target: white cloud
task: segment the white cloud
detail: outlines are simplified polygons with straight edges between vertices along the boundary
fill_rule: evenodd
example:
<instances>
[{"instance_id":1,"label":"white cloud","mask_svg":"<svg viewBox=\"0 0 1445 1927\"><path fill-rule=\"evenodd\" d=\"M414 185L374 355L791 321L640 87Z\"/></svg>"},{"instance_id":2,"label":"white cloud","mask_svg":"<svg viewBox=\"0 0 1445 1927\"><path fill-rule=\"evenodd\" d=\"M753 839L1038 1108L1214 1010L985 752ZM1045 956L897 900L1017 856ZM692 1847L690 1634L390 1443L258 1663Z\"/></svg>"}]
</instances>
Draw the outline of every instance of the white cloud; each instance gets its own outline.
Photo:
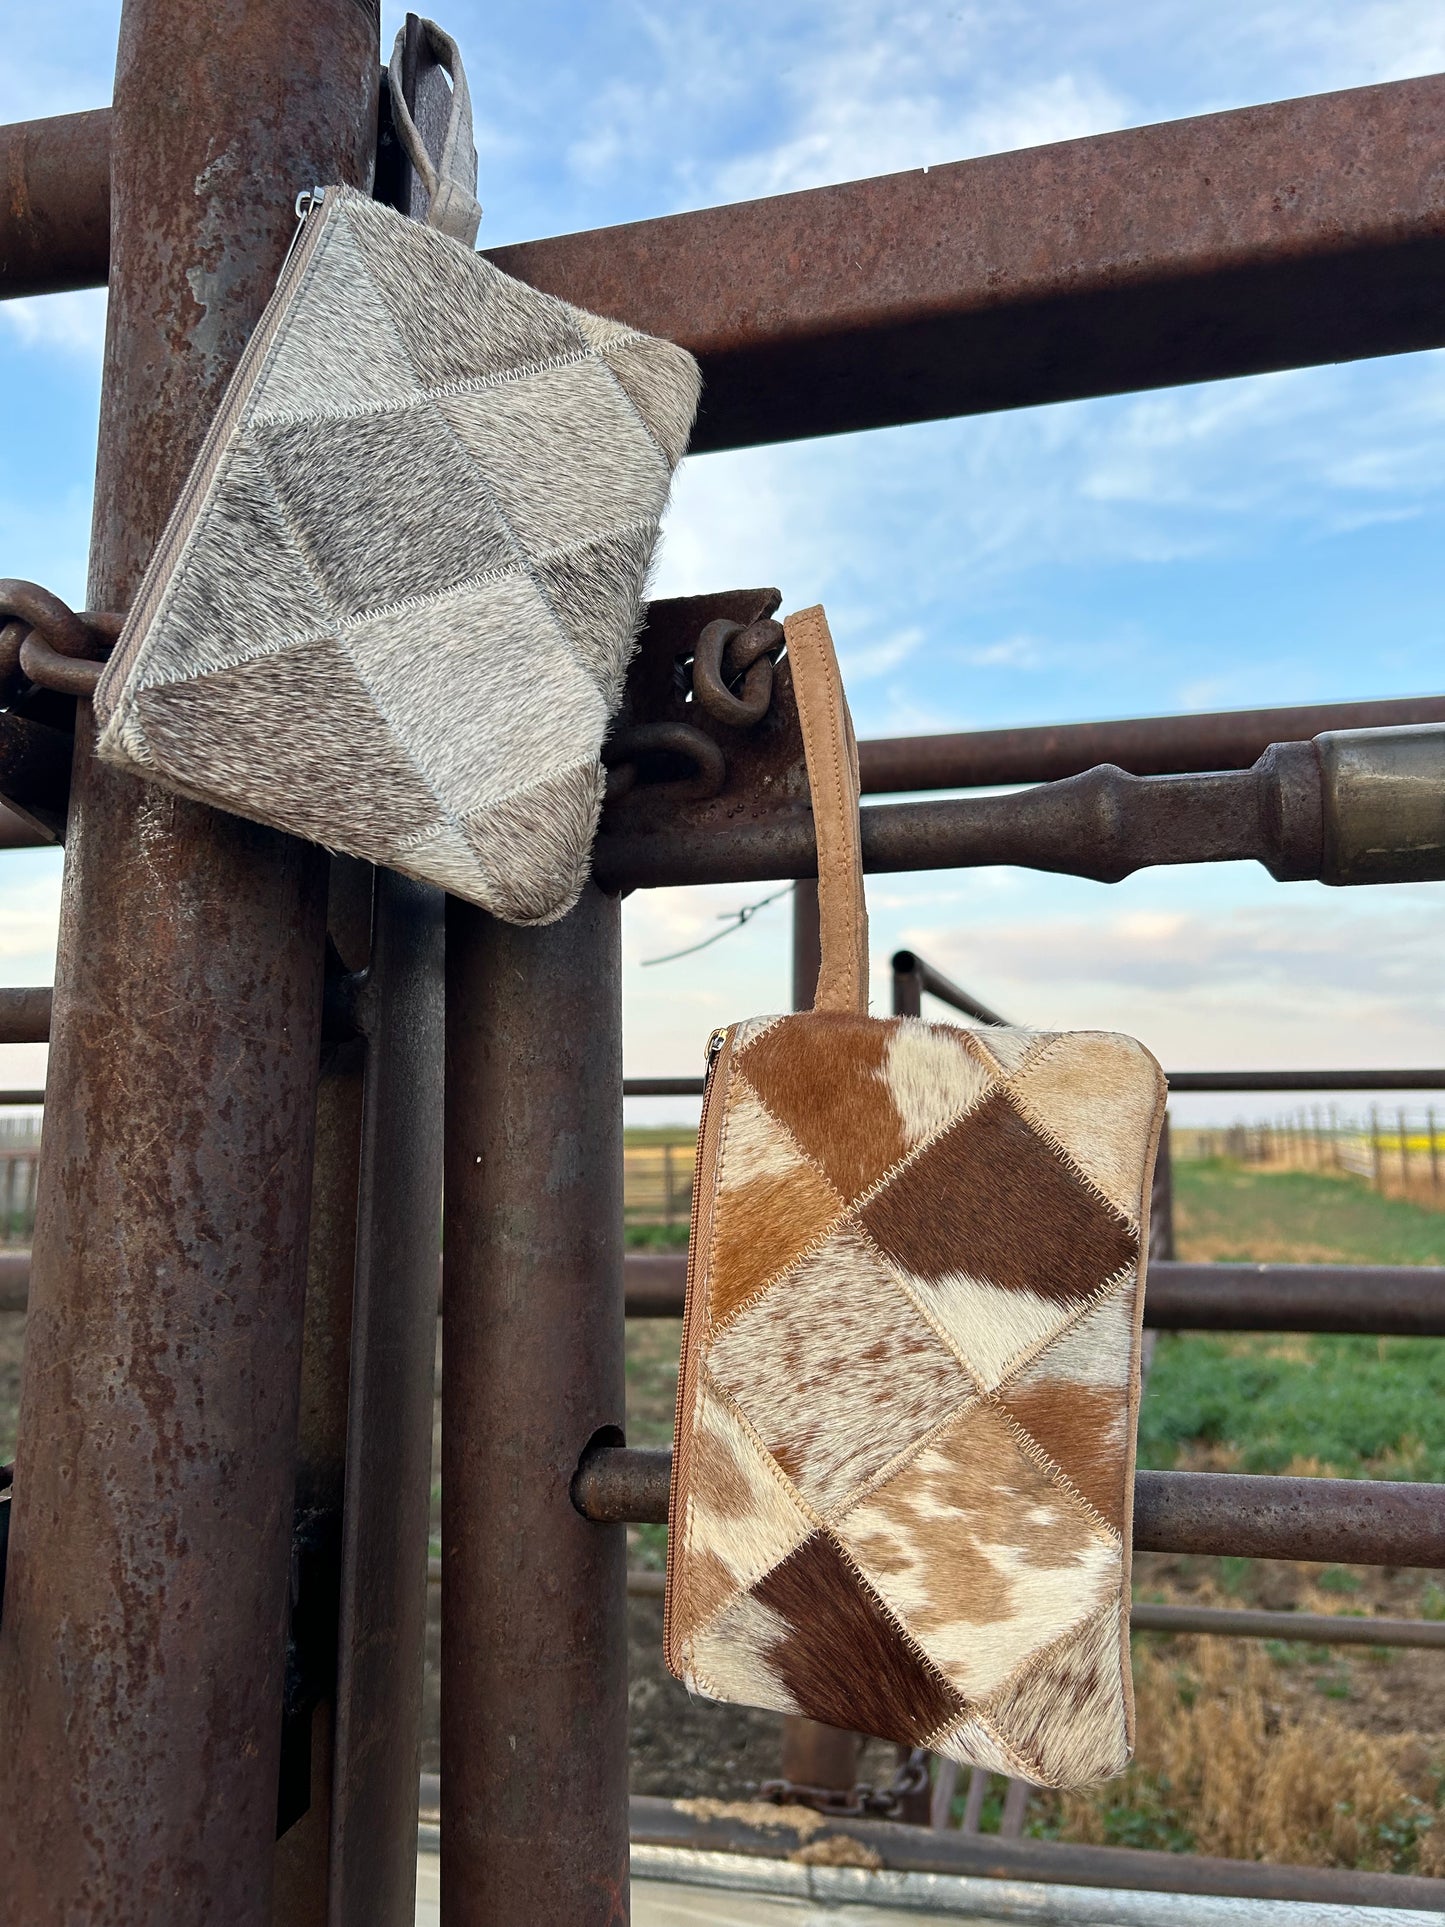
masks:
<instances>
[{"instance_id":1,"label":"white cloud","mask_svg":"<svg viewBox=\"0 0 1445 1927\"><path fill-rule=\"evenodd\" d=\"M105 289L93 289L11 300L0 304L0 323L23 349L47 349L86 360L98 367L104 345L107 305Z\"/></svg>"}]
</instances>

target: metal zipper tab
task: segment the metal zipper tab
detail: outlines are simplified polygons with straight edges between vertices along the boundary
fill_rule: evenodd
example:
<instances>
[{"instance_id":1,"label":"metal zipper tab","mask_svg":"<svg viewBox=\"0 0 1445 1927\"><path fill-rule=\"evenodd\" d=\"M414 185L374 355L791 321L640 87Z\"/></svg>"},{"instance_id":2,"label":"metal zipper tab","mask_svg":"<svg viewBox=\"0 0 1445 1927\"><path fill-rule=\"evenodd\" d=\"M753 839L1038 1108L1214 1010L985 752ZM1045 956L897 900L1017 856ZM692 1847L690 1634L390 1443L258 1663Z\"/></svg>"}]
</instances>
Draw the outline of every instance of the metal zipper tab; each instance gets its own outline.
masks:
<instances>
[{"instance_id":1,"label":"metal zipper tab","mask_svg":"<svg viewBox=\"0 0 1445 1927\"><path fill-rule=\"evenodd\" d=\"M326 190L321 185L299 191L294 202L296 227L277 275L277 286L281 283L302 235L308 217L323 202Z\"/></svg>"}]
</instances>

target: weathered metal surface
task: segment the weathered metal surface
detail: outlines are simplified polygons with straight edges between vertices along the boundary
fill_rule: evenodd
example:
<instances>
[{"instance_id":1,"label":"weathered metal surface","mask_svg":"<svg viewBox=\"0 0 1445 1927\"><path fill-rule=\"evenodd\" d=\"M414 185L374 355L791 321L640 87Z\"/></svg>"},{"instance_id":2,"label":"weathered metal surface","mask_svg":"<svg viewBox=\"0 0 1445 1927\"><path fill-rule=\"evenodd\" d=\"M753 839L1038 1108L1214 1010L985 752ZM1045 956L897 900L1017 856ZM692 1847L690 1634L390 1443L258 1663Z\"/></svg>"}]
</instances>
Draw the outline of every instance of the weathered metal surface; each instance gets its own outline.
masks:
<instances>
[{"instance_id":1,"label":"weathered metal surface","mask_svg":"<svg viewBox=\"0 0 1445 1927\"><path fill-rule=\"evenodd\" d=\"M1329 1332L1406 1336L1445 1336L1445 1269L1425 1266L1375 1267L1269 1264L1195 1264L1173 1260L1150 1265L1145 1308L1146 1324L1155 1329Z\"/></svg>"},{"instance_id":2,"label":"weathered metal surface","mask_svg":"<svg viewBox=\"0 0 1445 1927\"><path fill-rule=\"evenodd\" d=\"M5 1619L0 1634L0 1799L26 1823L0 1830L0 1887L10 1919L39 1927L86 1917L270 1927L284 1624L289 1563L310 1159L321 1003L324 862L314 849L153 791L94 763L82 705L65 886ZM353 0L291 0L199 11L186 0L129 0L122 13L113 128L112 273L90 589L97 607L124 608L275 274L290 234L289 201L298 182L367 178L374 138L376 18Z\"/></svg>"},{"instance_id":3,"label":"weathered metal surface","mask_svg":"<svg viewBox=\"0 0 1445 1927\"><path fill-rule=\"evenodd\" d=\"M1439 727L1416 725L1369 731L1330 731L1315 739L1323 777L1324 843L1330 881L1347 884L1435 880L1440 874L1441 855L1445 850L1445 791L1440 760Z\"/></svg>"},{"instance_id":4,"label":"weathered metal surface","mask_svg":"<svg viewBox=\"0 0 1445 1927\"><path fill-rule=\"evenodd\" d=\"M1445 82L1434 76L1135 129L865 181L496 249L495 262L536 286L681 342L701 358L706 382L694 447L699 451L1433 347L1445 340L1445 240L1437 145ZM0 260L21 246L32 289L45 260L42 223L68 281L104 279L104 253L81 235L80 209L93 230L100 166L87 148L81 173L58 167L20 199L23 228L0 227ZM38 123L9 136L57 153L66 131Z\"/></svg>"},{"instance_id":5,"label":"weathered metal surface","mask_svg":"<svg viewBox=\"0 0 1445 1927\"><path fill-rule=\"evenodd\" d=\"M1439 1568L1445 1565L1445 1487L1424 1484L1171 1472L1139 1472L1135 1490L1134 1543L1138 1550ZM666 1523L671 1449L600 1446L587 1458L574 1486L574 1501L586 1517L602 1522Z\"/></svg>"},{"instance_id":6,"label":"weathered metal surface","mask_svg":"<svg viewBox=\"0 0 1445 1927\"><path fill-rule=\"evenodd\" d=\"M1161 1257L1150 1263L1144 1317L1147 1329L1325 1332L1404 1336L1445 1336L1445 1269L1425 1266L1389 1267L1313 1266L1274 1264L1194 1264ZM626 1259L626 1307L628 1317L681 1317L683 1306L686 1254L631 1252Z\"/></svg>"},{"instance_id":7,"label":"weathered metal surface","mask_svg":"<svg viewBox=\"0 0 1445 1927\"><path fill-rule=\"evenodd\" d=\"M1131 1607L1130 1629L1171 1635L1198 1634L1213 1636L1295 1640L1321 1644L1428 1649L1445 1649L1445 1622L1422 1620L1158 1604L1136 1601Z\"/></svg>"},{"instance_id":8,"label":"weathered metal surface","mask_svg":"<svg viewBox=\"0 0 1445 1927\"><path fill-rule=\"evenodd\" d=\"M861 786L864 793L980 787L1059 780L1107 763L1139 776L1179 774L1193 771L1249 768L1274 743L1306 741L1325 731L1386 728L1445 721L1445 699L1439 696L1157 717L866 740L859 743Z\"/></svg>"},{"instance_id":9,"label":"weathered metal surface","mask_svg":"<svg viewBox=\"0 0 1445 1927\"><path fill-rule=\"evenodd\" d=\"M674 1802L654 1796L634 1795L630 1803L633 1842L787 1859L806 1845L815 1858L832 1838L856 1842L875 1853L881 1866L902 1870L1170 1893L1227 1894L1278 1900L1431 1909L1445 1907L1445 1881L1414 1876L1266 1864L1128 1848L1095 1847L1050 1841L1023 1841L856 1818L809 1825L804 1835L780 1812L776 1821L760 1824L755 1805L734 1813L712 1808L700 1815L697 1802Z\"/></svg>"},{"instance_id":10,"label":"weathered metal surface","mask_svg":"<svg viewBox=\"0 0 1445 1927\"><path fill-rule=\"evenodd\" d=\"M1144 1322L1147 1329L1345 1333L1379 1336L1445 1336L1445 1268L1424 1266L1378 1267L1219 1263L1197 1264L1162 1257L1150 1263ZM685 1253L633 1251L624 1259L625 1309L627 1318L680 1318L684 1307ZM23 1310L28 1299L29 1253L0 1253L0 1310Z\"/></svg>"},{"instance_id":11,"label":"weathered metal surface","mask_svg":"<svg viewBox=\"0 0 1445 1927\"><path fill-rule=\"evenodd\" d=\"M621 1439L624 1420L619 905L589 886L572 914L542 929L509 927L454 899L448 903L442 1610L443 1919L447 1927L598 1927L627 1919L625 1538L621 1531L599 1531L579 1517L568 1496L577 1461L594 1435Z\"/></svg>"},{"instance_id":12,"label":"weathered metal surface","mask_svg":"<svg viewBox=\"0 0 1445 1927\"><path fill-rule=\"evenodd\" d=\"M110 109L98 110L0 126L0 299L105 284L110 256Z\"/></svg>"},{"instance_id":13,"label":"weathered metal surface","mask_svg":"<svg viewBox=\"0 0 1445 1927\"><path fill-rule=\"evenodd\" d=\"M912 950L896 951L892 957L893 983L893 1010L895 1015L921 1015L921 995L927 992L985 1025L1006 1027L1009 1021L962 989Z\"/></svg>"},{"instance_id":14,"label":"weathered metal surface","mask_svg":"<svg viewBox=\"0 0 1445 1927\"><path fill-rule=\"evenodd\" d=\"M52 991L49 987L0 988L0 1043L30 1043L47 1041L50 1036Z\"/></svg>"},{"instance_id":15,"label":"weathered metal surface","mask_svg":"<svg viewBox=\"0 0 1445 1927\"><path fill-rule=\"evenodd\" d=\"M1439 76L1185 120L495 251L497 264L535 285L682 342L701 358L706 382L694 446L699 451L1435 346L1445 339L1445 233L1437 146L1445 83Z\"/></svg>"},{"instance_id":16,"label":"weathered metal surface","mask_svg":"<svg viewBox=\"0 0 1445 1927\"><path fill-rule=\"evenodd\" d=\"M1116 882L1147 866L1257 859L1278 879L1348 883L1360 790L1336 788L1313 743L1275 745L1249 770L1139 779L1110 765L1009 795L878 806L861 810L863 866L878 872L1007 864ZM811 814L795 804L717 827L705 840L683 825L633 833L622 819L606 827L596 846L595 875L610 889L808 876L816 866ZM1370 882L1445 876L1445 843L1425 849L1413 820L1402 818L1396 835L1372 792L1368 820L1381 829L1372 848ZM1422 729L1414 741L1411 792L1445 781L1445 728ZM1358 760L1371 758L1370 732L1360 732L1352 751Z\"/></svg>"},{"instance_id":17,"label":"weathered metal surface","mask_svg":"<svg viewBox=\"0 0 1445 1927\"><path fill-rule=\"evenodd\" d=\"M437 1282L441 1235L444 994L444 912L441 892L382 869L376 873L376 917L362 1018L367 1038L349 1406L334 1764L330 1922L339 1927L364 1919L381 1927L411 1927L415 1904L415 1787L420 1745L432 1448Z\"/></svg>"}]
</instances>

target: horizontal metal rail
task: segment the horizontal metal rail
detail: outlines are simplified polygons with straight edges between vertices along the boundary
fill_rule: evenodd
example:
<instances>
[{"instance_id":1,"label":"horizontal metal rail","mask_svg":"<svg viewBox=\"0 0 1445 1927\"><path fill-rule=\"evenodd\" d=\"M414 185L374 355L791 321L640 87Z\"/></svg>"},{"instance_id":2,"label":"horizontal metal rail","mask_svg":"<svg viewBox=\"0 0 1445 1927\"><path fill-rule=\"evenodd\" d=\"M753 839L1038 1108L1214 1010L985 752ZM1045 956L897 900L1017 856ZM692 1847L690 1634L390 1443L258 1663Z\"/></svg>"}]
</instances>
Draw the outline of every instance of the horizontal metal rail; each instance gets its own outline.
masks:
<instances>
[{"instance_id":1,"label":"horizontal metal rail","mask_svg":"<svg viewBox=\"0 0 1445 1927\"><path fill-rule=\"evenodd\" d=\"M1143 1323L1154 1330L1297 1332L1410 1337L1445 1337L1445 1268L1207 1264L1157 1260L1150 1265ZM686 1266L685 1252L633 1252L624 1259L625 1309L628 1318L677 1318L683 1313ZM0 1312L24 1310L28 1298L29 1253L18 1250L0 1252Z\"/></svg>"},{"instance_id":2,"label":"horizontal metal rail","mask_svg":"<svg viewBox=\"0 0 1445 1927\"><path fill-rule=\"evenodd\" d=\"M0 989L0 1043L28 1043L49 1041L53 990L47 986Z\"/></svg>"},{"instance_id":3,"label":"horizontal metal rail","mask_svg":"<svg viewBox=\"0 0 1445 1927\"><path fill-rule=\"evenodd\" d=\"M1247 1331L1359 1334L1375 1336L1445 1336L1445 1268L1208 1263L1156 1260L1149 1265L1144 1312L1145 1327L1158 1330ZM687 1266L685 1252L630 1252L626 1259L626 1304L629 1317L681 1317Z\"/></svg>"},{"instance_id":4,"label":"horizontal metal rail","mask_svg":"<svg viewBox=\"0 0 1445 1927\"><path fill-rule=\"evenodd\" d=\"M1405 1068L1392 1067L1307 1070L1243 1070L1166 1072L1170 1094L1209 1092L1227 1093L1325 1091L1445 1090L1445 1067ZM624 1081L625 1097L701 1096L704 1084L702 1076L634 1077Z\"/></svg>"},{"instance_id":5,"label":"horizontal metal rail","mask_svg":"<svg viewBox=\"0 0 1445 1927\"><path fill-rule=\"evenodd\" d=\"M1194 1635L1272 1639L1321 1645L1445 1649L1445 1621L1176 1605L1134 1601L1130 1612L1131 1630L1171 1636Z\"/></svg>"},{"instance_id":6,"label":"horizontal metal rail","mask_svg":"<svg viewBox=\"0 0 1445 1927\"><path fill-rule=\"evenodd\" d=\"M14 1088L0 1091L0 1107L23 1107L43 1105L45 1100L45 1089Z\"/></svg>"},{"instance_id":7,"label":"horizontal metal rail","mask_svg":"<svg viewBox=\"0 0 1445 1927\"><path fill-rule=\"evenodd\" d=\"M1137 1550L1437 1569L1445 1567L1445 1487L1429 1484L1175 1472L1141 1471L1136 1480L1133 1531ZM606 1446L592 1451L575 1474L572 1497L582 1515L601 1523L667 1523L671 1450Z\"/></svg>"},{"instance_id":8,"label":"horizontal metal rail","mask_svg":"<svg viewBox=\"0 0 1445 1927\"><path fill-rule=\"evenodd\" d=\"M773 1821L754 1803L732 1808L721 1802L670 1801L656 1796L631 1796L631 1842L785 1860L807 1847L810 1857L822 1859L832 1838L869 1850L880 1867L898 1870L1150 1892L1204 1894L1307 1903L1445 1910L1445 1879L1264 1863L1132 1848L1108 1847L923 1828L889 1820L811 1816L803 1829L781 1808Z\"/></svg>"},{"instance_id":9,"label":"horizontal metal rail","mask_svg":"<svg viewBox=\"0 0 1445 1927\"><path fill-rule=\"evenodd\" d=\"M1445 341L1445 254L1436 175L1445 81L1436 76L1222 113L495 250L493 260L531 284L682 343L702 359L706 385L694 446L701 451L1435 347ZM108 116L87 114L0 131L0 292L18 293L104 282L107 272Z\"/></svg>"},{"instance_id":10,"label":"horizontal metal rail","mask_svg":"<svg viewBox=\"0 0 1445 1927\"><path fill-rule=\"evenodd\" d=\"M1428 880L1442 873L1441 777L1445 769L1445 733L1435 729L1325 734L1309 742L1276 744L1247 770L1139 778L1107 764L1059 781L1003 794L866 806L860 812L863 869L877 872L1012 865L1115 883L1145 867L1257 859L1278 880L1351 884ZM817 874L812 813L799 805L712 826L706 835L680 823L651 831L604 831L595 845L594 874L606 890L806 877Z\"/></svg>"},{"instance_id":11,"label":"horizontal metal rail","mask_svg":"<svg viewBox=\"0 0 1445 1927\"><path fill-rule=\"evenodd\" d=\"M1131 1630L1169 1636L1194 1635L1275 1639L1319 1645L1422 1649L1445 1649L1445 1622L1339 1614L1318 1614L1134 1602L1131 1611ZM661 1569L630 1567L627 1574L628 1597L661 1599L665 1594L665 1574ZM441 1581L441 1560L433 1557L428 1564L428 1584L439 1588Z\"/></svg>"},{"instance_id":12,"label":"horizontal metal rail","mask_svg":"<svg viewBox=\"0 0 1445 1927\"><path fill-rule=\"evenodd\" d=\"M1003 786L1060 780L1108 763L1140 777L1248 768L1274 743L1304 741L1327 731L1445 722L1445 697L1423 697L1178 715L865 740L859 742L861 789L866 794Z\"/></svg>"}]
</instances>

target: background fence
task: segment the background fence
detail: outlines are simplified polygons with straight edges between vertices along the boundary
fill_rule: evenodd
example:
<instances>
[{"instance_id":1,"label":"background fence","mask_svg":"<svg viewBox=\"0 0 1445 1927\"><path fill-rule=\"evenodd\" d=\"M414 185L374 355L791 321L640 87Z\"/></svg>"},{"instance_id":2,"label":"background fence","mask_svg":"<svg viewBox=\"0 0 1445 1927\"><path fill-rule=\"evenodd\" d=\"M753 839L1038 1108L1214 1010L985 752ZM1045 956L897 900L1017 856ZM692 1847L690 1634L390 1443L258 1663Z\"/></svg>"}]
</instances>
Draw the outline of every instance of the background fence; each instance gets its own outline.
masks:
<instances>
[{"instance_id":1,"label":"background fence","mask_svg":"<svg viewBox=\"0 0 1445 1927\"><path fill-rule=\"evenodd\" d=\"M1373 1107L1364 1115L1345 1115L1336 1107L1311 1107L1264 1122L1237 1123L1223 1128L1176 1130L1172 1150L1176 1158L1227 1157L1259 1166L1334 1172L1362 1177L1380 1194L1407 1197L1418 1203L1445 1205L1445 1116L1434 1106L1419 1110Z\"/></svg>"}]
</instances>

